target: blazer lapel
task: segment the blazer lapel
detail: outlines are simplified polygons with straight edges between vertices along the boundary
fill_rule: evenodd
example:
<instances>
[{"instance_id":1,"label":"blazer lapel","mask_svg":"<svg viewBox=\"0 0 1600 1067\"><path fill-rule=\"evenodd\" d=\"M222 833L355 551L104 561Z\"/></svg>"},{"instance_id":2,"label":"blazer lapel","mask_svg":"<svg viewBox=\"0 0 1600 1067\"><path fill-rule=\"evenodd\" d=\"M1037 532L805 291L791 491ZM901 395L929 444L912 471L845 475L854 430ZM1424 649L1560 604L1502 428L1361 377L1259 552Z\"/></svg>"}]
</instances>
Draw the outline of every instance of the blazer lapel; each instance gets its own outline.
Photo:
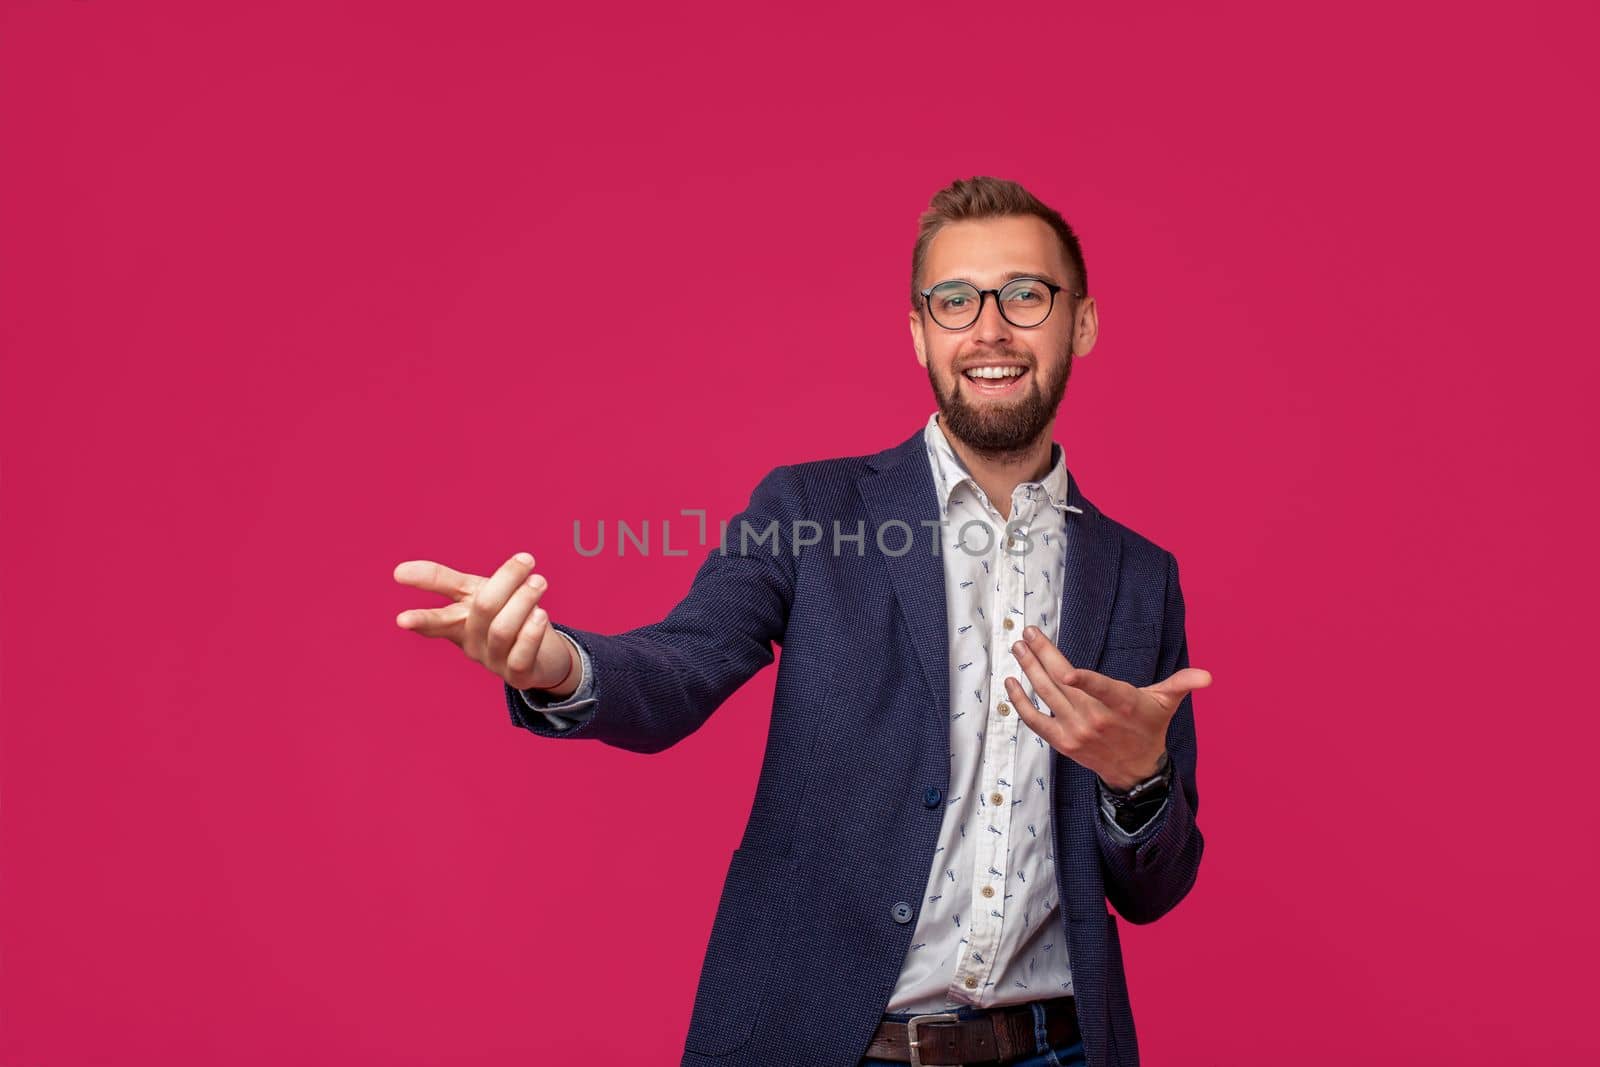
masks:
<instances>
[{"instance_id":1,"label":"blazer lapel","mask_svg":"<svg viewBox=\"0 0 1600 1067\"><path fill-rule=\"evenodd\" d=\"M1121 543L1109 520L1082 495L1078 479L1068 469L1068 505L1079 509L1066 511L1066 553L1060 621L1056 643L1073 667L1092 669L1099 661L1115 595L1120 558Z\"/></svg>"},{"instance_id":2,"label":"blazer lapel","mask_svg":"<svg viewBox=\"0 0 1600 1067\"><path fill-rule=\"evenodd\" d=\"M856 481L868 518L867 551L877 551L876 536L886 523L898 520L911 528L911 548L898 556L882 553L892 581L894 592L934 701L933 707L940 722L947 722L949 699L947 611L942 556L934 553L930 538L936 537L940 515L934 482L921 429L900 444L868 458L870 472ZM905 534L897 528L884 533L884 544L898 546Z\"/></svg>"}]
</instances>

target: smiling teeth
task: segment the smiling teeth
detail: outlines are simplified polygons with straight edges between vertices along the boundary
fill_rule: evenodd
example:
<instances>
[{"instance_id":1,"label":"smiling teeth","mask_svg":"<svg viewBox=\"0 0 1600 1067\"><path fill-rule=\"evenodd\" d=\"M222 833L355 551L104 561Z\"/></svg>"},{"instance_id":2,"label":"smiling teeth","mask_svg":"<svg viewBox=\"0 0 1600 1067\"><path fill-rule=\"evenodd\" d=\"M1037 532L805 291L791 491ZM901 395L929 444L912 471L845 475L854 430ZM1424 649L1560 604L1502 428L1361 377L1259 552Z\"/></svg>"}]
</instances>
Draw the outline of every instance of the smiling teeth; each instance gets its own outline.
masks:
<instances>
[{"instance_id":1,"label":"smiling teeth","mask_svg":"<svg viewBox=\"0 0 1600 1067\"><path fill-rule=\"evenodd\" d=\"M973 378L997 379L1020 376L1025 368L1019 367L979 367L966 372L967 376Z\"/></svg>"}]
</instances>

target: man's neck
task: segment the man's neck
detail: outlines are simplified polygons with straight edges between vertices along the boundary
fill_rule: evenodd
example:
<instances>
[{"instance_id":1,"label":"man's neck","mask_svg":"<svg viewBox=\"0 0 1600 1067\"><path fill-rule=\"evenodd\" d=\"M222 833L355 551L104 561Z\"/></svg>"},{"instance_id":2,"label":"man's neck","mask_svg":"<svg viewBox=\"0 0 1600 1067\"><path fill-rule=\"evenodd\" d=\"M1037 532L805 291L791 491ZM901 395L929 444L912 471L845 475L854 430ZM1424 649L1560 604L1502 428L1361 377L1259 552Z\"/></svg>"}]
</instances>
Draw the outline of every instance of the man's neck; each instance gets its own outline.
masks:
<instances>
[{"instance_id":1,"label":"man's neck","mask_svg":"<svg viewBox=\"0 0 1600 1067\"><path fill-rule=\"evenodd\" d=\"M977 452L949 431L941 418L940 426L952 448L1003 519L1009 520L1013 491L1021 483L1042 481L1050 470L1053 453L1052 424L1041 435L1039 439L1020 452L991 457Z\"/></svg>"}]
</instances>

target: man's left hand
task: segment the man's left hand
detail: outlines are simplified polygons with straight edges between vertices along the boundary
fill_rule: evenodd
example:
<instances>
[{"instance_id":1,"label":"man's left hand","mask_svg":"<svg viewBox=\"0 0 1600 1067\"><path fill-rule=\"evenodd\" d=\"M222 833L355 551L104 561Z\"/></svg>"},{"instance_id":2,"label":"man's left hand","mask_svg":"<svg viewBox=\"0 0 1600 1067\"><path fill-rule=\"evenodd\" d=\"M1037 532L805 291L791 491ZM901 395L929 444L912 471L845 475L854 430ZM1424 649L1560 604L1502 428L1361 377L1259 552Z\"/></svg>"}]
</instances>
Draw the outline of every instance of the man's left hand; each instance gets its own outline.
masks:
<instances>
[{"instance_id":1,"label":"man's left hand","mask_svg":"<svg viewBox=\"0 0 1600 1067\"><path fill-rule=\"evenodd\" d=\"M1053 715L1035 708L1019 680L1007 676L1004 683L1013 705L1026 724L1057 751L1096 773L1106 785L1122 791L1157 772L1170 720L1188 692L1211 685L1210 672L1190 666L1149 687L1139 688L1099 673L1074 667L1062 652L1031 624L1011 649L1039 697Z\"/></svg>"}]
</instances>

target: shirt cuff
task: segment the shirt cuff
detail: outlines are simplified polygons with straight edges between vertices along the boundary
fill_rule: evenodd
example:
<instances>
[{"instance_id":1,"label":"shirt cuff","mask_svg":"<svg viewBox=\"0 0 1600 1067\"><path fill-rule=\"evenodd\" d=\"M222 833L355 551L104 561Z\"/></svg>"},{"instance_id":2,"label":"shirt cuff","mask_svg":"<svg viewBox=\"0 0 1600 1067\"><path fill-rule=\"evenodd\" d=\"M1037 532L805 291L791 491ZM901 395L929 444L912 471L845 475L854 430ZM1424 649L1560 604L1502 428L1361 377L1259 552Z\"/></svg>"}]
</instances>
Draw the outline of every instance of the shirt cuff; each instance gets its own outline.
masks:
<instances>
[{"instance_id":1,"label":"shirt cuff","mask_svg":"<svg viewBox=\"0 0 1600 1067\"><path fill-rule=\"evenodd\" d=\"M578 686L568 697L557 700L544 691L535 689L521 689L517 691L526 705L532 710L542 713L554 728L564 730L580 724L593 716L596 705L592 663L587 651L580 642L564 632L557 631L578 653L580 676Z\"/></svg>"}]
</instances>

